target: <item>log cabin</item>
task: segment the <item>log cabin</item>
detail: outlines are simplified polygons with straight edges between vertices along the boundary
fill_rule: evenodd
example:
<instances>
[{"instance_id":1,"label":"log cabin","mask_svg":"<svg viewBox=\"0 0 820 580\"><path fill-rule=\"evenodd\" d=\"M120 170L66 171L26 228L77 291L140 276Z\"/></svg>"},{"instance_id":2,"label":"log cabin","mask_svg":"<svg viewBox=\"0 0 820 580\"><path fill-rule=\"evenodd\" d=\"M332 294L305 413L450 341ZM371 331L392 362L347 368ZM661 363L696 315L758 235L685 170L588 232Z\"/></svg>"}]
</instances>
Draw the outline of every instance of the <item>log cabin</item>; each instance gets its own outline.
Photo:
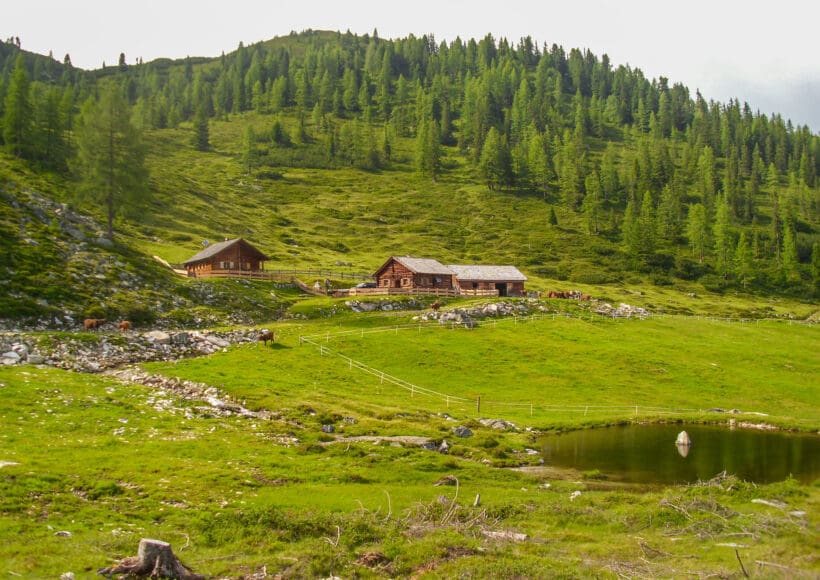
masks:
<instances>
[{"instance_id":1,"label":"log cabin","mask_svg":"<svg viewBox=\"0 0 820 580\"><path fill-rule=\"evenodd\" d=\"M264 262L270 258L242 238L237 238L212 244L196 254L183 264L189 276L194 277L202 277L219 276L235 274L242 275L251 275L262 272L264 268Z\"/></svg>"},{"instance_id":2,"label":"log cabin","mask_svg":"<svg viewBox=\"0 0 820 580\"><path fill-rule=\"evenodd\" d=\"M385 289L404 289L408 291L415 289L425 289L430 290L435 289L451 291L455 289L455 276L454 272L434 259L392 256L374 274L378 288Z\"/></svg>"},{"instance_id":3,"label":"log cabin","mask_svg":"<svg viewBox=\"0 0 820 580\"><path fill-rule=\"evenodd\" d=\"M498 296L526 296L524 285L528 278L514 266L508 265L447 265L446 267L455 273L457 287L460 294L466 295L475 294L483 294L495 290Z\"/></svg>"}]
</instances>

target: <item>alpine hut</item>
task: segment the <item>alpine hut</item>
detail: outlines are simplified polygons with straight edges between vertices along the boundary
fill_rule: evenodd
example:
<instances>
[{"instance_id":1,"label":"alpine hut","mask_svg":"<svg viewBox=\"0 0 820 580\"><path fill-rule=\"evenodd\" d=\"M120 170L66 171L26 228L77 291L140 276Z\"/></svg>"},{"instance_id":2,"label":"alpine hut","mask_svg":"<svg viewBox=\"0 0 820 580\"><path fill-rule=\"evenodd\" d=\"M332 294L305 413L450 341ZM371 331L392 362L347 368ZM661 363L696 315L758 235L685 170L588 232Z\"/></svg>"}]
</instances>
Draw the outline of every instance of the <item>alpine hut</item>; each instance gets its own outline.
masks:
<instances>
[{"instance_id":1,"label":"alpine hut","mask_svg":"<svg viewBox=\"0 0 820 580\"><path fill-rule=\"evenodd\" d=\"M455 274L451 269L434 259L418 258L407 256L391 256L374 274L378 287L385 289L402 289L408 292L443 290L453 292L455 288Z\"/></svg>"},{"instance_id":2,"label":"alpine hut","mask_svg":"<svg viewBox=\"0 0 820 580\"><path fill-rule=\"evenodd\" d=\"M463 295L482 295L492 291L497 291L497 296L525 296L524 284L528 278L514 266L508 265L448 265L445 267L454 272L459 293Z\"/></svg>"},{"instance_id":3,"label":"alpine hut","mask_svg":"<svg viewBox=\"0 0 820 580\"><path fill-rule=\"evenodd\" d=\"M183 264L189 276L196 277L222 276L226 277L237 276L251 276L263 271L264 262L270 258L241 237L212 244L196 254Z\"/></svg>"}]
</instances>

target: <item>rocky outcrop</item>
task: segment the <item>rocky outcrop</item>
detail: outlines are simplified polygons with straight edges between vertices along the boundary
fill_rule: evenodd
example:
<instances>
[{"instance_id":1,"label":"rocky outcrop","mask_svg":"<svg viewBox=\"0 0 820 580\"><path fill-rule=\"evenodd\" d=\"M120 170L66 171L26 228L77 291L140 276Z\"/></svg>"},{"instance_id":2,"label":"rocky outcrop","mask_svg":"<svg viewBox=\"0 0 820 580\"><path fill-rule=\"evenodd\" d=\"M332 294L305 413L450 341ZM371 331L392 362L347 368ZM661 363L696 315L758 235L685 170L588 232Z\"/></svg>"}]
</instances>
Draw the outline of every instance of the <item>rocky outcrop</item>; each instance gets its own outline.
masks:
<instances>
[{"instance_id":1,"label":"rocky outcrop","mask_svg":"<svg viewBox=\"0 0 820 580\"><path fill-rule=\"evenodd\" d=\"M415 299L405 300L401 301L386 299L381 299L376 301L371 301L349 300L345 302L346 306L355 312L393 311L412 310L417 310L424 307L423 303Z\"/></svg>"},{"instance_id":2,"label":"rocky outcrop","mask_svg":"<svg viewBox=\"0 0 820 580\"><path fill-rule=\"evenodd\" d=\"M165 361L210 354L235 344L255 342L258 332L254 330L240 330L225 332L177 331L173 332L155 330L146 332L133 332L126 334L102 333L89 340L87 336L77 337L65 334L50 336L13 333L0 334L0 364L7 366L25 364L45 365L63 369L84 372L98 372L134 363L153 361Z\"/></svg>"},{"instance_id":3,"label":"rocky outcrop","mask_svg":"<svg viewBox=\"0 0 820 580\"><path fill-rule=\"evenodd\" d=\"M598 302L593 309L593 311L599 314L616 318L638 318L643 319L650 316L650 312L643 308L629 305L624 303L619 304L618 307L614 307L610 304L603 302Z\"/></svg>"},{"instance_id":4,"label":"rocky outcrop","mask_svg":"<svg viewBox=\"0 0 820 580\"><path fill-rule=\"evenodd\" d=\"M457 308L449 310L430 311L418 316L413 317L413 320L422 321L437 321L441 324L449 324L462 325L469 328L477 326L477 320L498 317L521 316L529 316L535 313L550 312L549 308L536 300L519 301L512 302L494 302L467 308Z\"/></svg>"}]
</instances>

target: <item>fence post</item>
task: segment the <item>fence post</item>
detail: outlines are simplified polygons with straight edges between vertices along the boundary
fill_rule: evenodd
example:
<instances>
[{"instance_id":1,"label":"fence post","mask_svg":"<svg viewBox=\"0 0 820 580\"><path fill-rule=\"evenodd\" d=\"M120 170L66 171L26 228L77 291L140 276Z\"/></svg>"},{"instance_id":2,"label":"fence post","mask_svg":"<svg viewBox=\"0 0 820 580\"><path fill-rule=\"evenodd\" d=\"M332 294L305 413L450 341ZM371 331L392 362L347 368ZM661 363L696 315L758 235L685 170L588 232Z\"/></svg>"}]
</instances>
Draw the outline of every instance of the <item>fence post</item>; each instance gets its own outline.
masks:
<instances>
[{"instance_id":1,"label":"fence post","mask_svg":"<svg viewBox=\"0 0 820 580\"><path fill-rule=\"evenodd\" d=\"M446 408L449 409L449 395L447 395L446 398Z\"/></svg>"},{"instance_id":2,"label":"fence post","mask_svg":"<svg viewBox=\"0 0 820 580\"><path fill-rule=\"evenodd\" d=\"M533 404L531 401L530 408L530 415L533 416Z\"/></svg>"},{"instance_id":3,"label":"fence post","mask_svg":"<svg viewBox=\"0 0 820 580\"><path fill-rule=\"evenodd\" d=\"M480 396L478 396L477 399L477 413L480 414Z\"/></svg>"},{"instance_id":4,"label":"fence post","mask_svg":"<svg viewBox=\"0 0 820 580\"><path fill-rule=\"evenodd\" d=\"M638 407L636 404L635 409L635 414L637 417L638 413Z\"/></svg>"},{"instance_id":5,"label":"fence post","mask_svg":"<svg viewBox=\"0 0 820 580\"><path fill-rule=\"evenodd\" d=\"M415 385L411 384L411 398L414 398L414 386Z\"/></svg>"}]
</instances>

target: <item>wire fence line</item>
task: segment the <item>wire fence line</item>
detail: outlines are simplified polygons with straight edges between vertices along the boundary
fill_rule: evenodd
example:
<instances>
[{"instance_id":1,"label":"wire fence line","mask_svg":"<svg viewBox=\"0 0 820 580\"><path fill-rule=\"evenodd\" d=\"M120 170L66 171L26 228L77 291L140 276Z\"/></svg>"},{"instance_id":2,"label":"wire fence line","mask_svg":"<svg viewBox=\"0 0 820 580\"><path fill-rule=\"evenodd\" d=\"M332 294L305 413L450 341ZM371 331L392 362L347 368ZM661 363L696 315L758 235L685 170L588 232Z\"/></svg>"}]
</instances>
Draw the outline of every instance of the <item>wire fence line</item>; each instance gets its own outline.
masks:
<instances>
[{"instance_id":1,"label":"wire fence line","mask_svg":"<svg viewBox=\"0 0 820 580\"><path fill-rule=\"evenodd\" d=\"M482 320L472 319L470 324L466 325L455 321L449 321L442 323L436 320L420 321L416 323L384 326L375 328L363 328L309 335L302 336L313 340L322 339L329 343L332 338L358 335L363 337L367 334L382 333L395 333L408 330L441 329L454 330L458 329L469 330L474 328L489 327L495 328L498 324L523 324L539 320L575 319L582 321L596 322L613 321L624 321L633 319L650 318L660 320L671 320L678 319L725 323L758 324L762 322L783 323L812 326L813 322L778 318L766 318L762 319L719 317L673 314L653 314L643 317L616 317L595 312L576 314L565 312L556 312L517 316L495 317Z\"/></svg>"},{"instance_id":2,"label":"wire fence line","mask_svg":"<svg viewBox=\"0 0 820 580\"><path fill-rule=\"evenodd\" d=\"M549 412L582 413L586 416L592 413L602 413L640 416L641 414L662 415L679 415L705 412L701 409L667 407L647 405L612 405L580 404L573 405L547 404L533 401L527 402L511 402L488 399L478 396L474 399L442 392L415 384L370 366L327 346L331 339L387 332L396 333L400 331L443 329L452 330L460 329L469 330L465 325L451 324L424 324L418 323L375 328L351 330L329 333L299 336L299 346L306 344L317 348L321 356L333 356L346 362L350 370L355 369L378 378L380 386L385 384L392 385L409 392L412 399L417 395L440 401L449 409L451 403L475 404L476 413L480 414L482 409L494 408L521 411L529 410L529 415L533 417L536 412ZM551 313L486 321L481 326L494 327L498 324L523 324L539 320L562 318L578 318L566 313Z\"/></svg>"}]
</instances>

